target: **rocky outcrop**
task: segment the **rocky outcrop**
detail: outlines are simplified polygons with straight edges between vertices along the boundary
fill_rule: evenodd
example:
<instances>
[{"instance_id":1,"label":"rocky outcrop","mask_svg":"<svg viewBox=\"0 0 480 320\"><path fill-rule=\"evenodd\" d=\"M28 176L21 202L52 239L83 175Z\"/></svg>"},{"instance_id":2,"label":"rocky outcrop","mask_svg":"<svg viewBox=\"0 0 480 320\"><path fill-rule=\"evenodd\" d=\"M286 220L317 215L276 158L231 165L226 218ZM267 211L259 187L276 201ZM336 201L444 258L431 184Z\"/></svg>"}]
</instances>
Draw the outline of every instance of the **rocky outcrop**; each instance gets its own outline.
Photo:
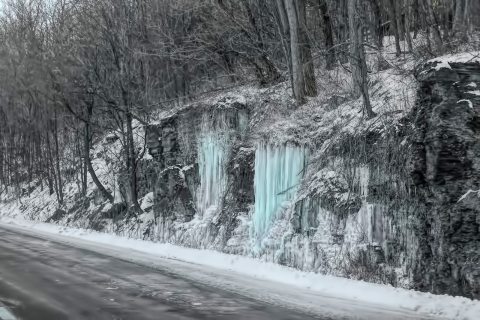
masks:
<instances>
[{"instance_id":1,"label":"rocky outcrop","mask_svg":"<svg viewBox=\"0 0 480 320\"><path fill-rule=\"evenodd\" d=\"M419 83L418 98L414 108L403 113L401 108L381 115L382 125L375 126L376 120L350 131L337 128L316 137L315 143L305 144L302 139L275 141L277 132L272 132L270 137L259 119L248 117L264 107L249 106L241 99L227 97L212 103L199 104L186 107L147 128L148 147L154 163L150 181L154 194L155 227L148 228L150 238L200 248L209 248L231 253L250 255L296 268L442 293L479 297L480 280L480 205L480 63L462 62L440 68L429 62L416 72Z\"/></svg>"},{"instance_id":2,"label":"rocky outcrop","mask_svg":"<svg viewBox=\"0 0 480 320\"><path fill-rule=\"evenodd\" d=\"M460 63L450 62L444 67L439 67L440 61L425 64L419 71L417 77L420 82L417 105L413 111L414 131L413 142L412 177L423 207L418 213L418 222L417 231L420 245L415 267L415 283L419 289L442 293L457 294L476 298L480 297L480 192L480 114L480 62Z\"/></svg>"},{"instance_id":3,"label":"rocky outcrop","mask_svg":"<svg viewBox=\"0 0 480 320\"><path fill-rule=\"evenodd\" d=\"M235 212L242 209L243 198L248 197L245 185L250 186L248 169L248 164L244 165L241 151L240 136L245 133L248 122L248 111L246 105L234 97L226 97L212 104L199 104L187 107L170 116L164 118L157 124L147 127L147 143L149 151L156 163L153 187L155 197L154 212L160 226L157 236L166 241L170 241L196 247L207 247L215 243L215 248L221 248L226 240L223 236L216 240L220 233L231 229L235 222ZM188 225L197 216L200 220L207 216L202 231L194 230L193 225ZM225 214L225 210L229 210L229 215Z\"/></svg>"}]
</instances>

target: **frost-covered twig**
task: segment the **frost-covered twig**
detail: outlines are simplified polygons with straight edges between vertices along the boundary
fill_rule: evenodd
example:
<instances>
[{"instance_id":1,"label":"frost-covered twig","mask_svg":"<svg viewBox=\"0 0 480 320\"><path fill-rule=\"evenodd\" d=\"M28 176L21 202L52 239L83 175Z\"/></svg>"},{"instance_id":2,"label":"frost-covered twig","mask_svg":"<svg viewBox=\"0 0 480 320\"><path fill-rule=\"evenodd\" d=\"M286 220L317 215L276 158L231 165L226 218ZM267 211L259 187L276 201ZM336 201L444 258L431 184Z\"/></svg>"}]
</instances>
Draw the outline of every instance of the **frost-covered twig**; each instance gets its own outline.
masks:
<instances>
[{"instance_id":1,"label":"frost-covered twig","mask_svg":"<svg viewBox=\"0 0 480 320\"><path fill-rule=\"evenodd\" d=\"M459 200L456 202L458 203L466 198L469 194L474 193L476 193L480 198L480 188L479 190L475 190L469 189L465 194L461 196Z\"/></svg>"}]
</instances>

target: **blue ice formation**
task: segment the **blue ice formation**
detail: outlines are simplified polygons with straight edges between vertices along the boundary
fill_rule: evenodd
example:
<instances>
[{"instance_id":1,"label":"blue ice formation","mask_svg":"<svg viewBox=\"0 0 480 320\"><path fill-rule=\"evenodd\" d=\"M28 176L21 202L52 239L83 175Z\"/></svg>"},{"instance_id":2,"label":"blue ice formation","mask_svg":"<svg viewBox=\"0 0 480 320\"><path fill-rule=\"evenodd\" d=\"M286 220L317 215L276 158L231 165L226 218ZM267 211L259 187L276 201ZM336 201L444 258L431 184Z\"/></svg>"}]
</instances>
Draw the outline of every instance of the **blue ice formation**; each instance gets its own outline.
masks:
<instances>
[{"instance_id":1,"label":"blue ice formation","mask_svg":"<svg viewBox=\"0 0 480 320\"><path fill-rule=\"evenodd\" d=\"M227 109L203 114L197 142L198 166L200 181L196 194L197 211L200 218L214 214L222 207L227 185L227 168L233 142L237 135L243 135L247 129L248 123L248 117L245 110L237 110Z\"/></svg>"},{"instance_id":2,"label":"blue ice formation","mask_svg":"<svg viewBox=\"0 0 480 320\"><path fill-rule=\"evenodd\" d=\"M198 159L200 182L197 198L197 209L201 216L211 210L215 210L221 207L221 201L224 195L227 178L226 173L226 168L228 159L229 149L228 141L218 134L210 133L200 138L198 146Z\"/></svg>"},{"instance_id":3,"label":"blue ice formation","mask_svg":"<svg viewBox=\"0 0 480 320\"><path fill-rule=\"evenodd\" d=\"M256 246L261 246L261 241L268 233L273 223L279 216L283 209L289 205L294 198L305 170L308 157L308 149L304 147L285 144L277 146L262 142L257 145L255 157L255 176L254 180L255 194L255 204L250 233L251 238L254 240Z\"/></svg>"},{"instance_id":4,"label":"blue ice formation","mask_svg":"<svg viewBox=\"0 0 480 320\"><path fill-rule=\"evenodd\" d=\"M231 147L231 131L226 120L226 116L223 112L213 117L208 114L204 114L198 140L198 160L200 183L197 192L197 211L201 218L212 213L221 207L227 181L227 174L226 169Z\"/></svg>"}]
</instances>

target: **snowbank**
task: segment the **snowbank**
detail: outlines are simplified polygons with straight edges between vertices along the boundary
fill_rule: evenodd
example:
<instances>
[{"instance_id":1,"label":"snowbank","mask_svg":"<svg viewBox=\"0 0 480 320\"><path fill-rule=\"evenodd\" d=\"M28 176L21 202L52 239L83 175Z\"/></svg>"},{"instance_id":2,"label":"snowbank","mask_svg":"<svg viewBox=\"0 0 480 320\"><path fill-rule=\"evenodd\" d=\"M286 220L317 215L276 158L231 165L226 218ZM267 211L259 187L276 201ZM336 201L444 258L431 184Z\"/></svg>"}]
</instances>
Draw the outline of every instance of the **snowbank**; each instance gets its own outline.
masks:
<instances>
[{"instance_id":1,"label":"snowbank","mask_svg":"<svg viewBox=\"0 0 480 320\"><path fill-rule=\"evenodd\" d=\"M157 258L178 260L212 268L211 272L215 272L215 268L255 278L256 282L271 281L290 286L309 290L313 295L320 293L324 296L346 300L362 304L369 304L386 309L401 310L407 313L414 313L420 317L427 316L432 316L436 318L466 320L480 320L480 301L467 299L462 297L442 296L408 290L382 285L311 273L304 272L251 258L226 254L214 251L193 249L167 244L160 244L147 241L125 238L103 233L54 225L4 217L0 217L0 225L7 227L35 233L60 241L64 240L74 245L80 243L90 243L92 247L99 246L113 251L121 249L127 256L134 257L133 252L148 254L154 262Z\"/></svg>"},{"instance_id":2,"label":"snowbank","mask_svg":"<svg viewBox=\"0 0 480 320\"><path fill-rule=\"evenodd\" d=\"M427 64L435 64L435 70L439 70L445 68L451 69L450 63L480 63L480 51L476 51L474 52L467 52L456 54L452 54L446 55L429 60Z\"/></svg>"}]
</instances>

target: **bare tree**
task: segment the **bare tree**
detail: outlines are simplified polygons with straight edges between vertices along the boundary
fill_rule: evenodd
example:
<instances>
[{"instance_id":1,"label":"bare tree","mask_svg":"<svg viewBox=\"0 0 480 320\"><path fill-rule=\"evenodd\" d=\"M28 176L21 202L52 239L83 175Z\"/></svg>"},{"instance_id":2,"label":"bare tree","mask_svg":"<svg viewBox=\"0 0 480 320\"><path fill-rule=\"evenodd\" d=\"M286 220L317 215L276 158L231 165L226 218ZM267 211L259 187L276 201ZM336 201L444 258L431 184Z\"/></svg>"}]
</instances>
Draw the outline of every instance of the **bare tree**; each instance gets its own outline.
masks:
<instances>
[{"instance_id":1,"label":"bare tree","mask_svg":"<svg viewBox=\"0 0 480 320\"><path fill-rule=\"evenodd\" d=\"M292 79L292 90L297 103L301 104L305 102L305 96L315 96L317 93L313 62L307 31L306 18L306 9L304 0L285 0L277 2L279 14L281 18L282 30L288 30L290 47L289 52L290 56L286 58L290 60Z\"/></svg>"},{"instance_id":2,"label":"bare tree","mask_svg":"<svg viewBox=\"0 0 480 320\"><path fill-rule=\"evenodd\" d=\"M383 46L384 31L382 15L381 0L369 0L370 4L370 7L372 11L373 19L373 24L372 22L374 32L372 32L375 36L375 43L378 49L381 49Z\"/></svg>"},{"instance_id":3,"label":"bare tree","mask_svg":"<svg viewBox=\"0 0 480 320\"><path fill-rule=\"evenodd\" d=\"M363 97L363 105L367 118L371 118L375 116L371 106L369 93L368 90L368 80L366 59L363 41L364 36L363 32L364 28L362 21L365 17L363 10L363 0L349 0L348 6L350 37L350 62L352 70L352 74L354 89L354 97Z\"/></svg>"},{"instance_id":4,"label":"bare tree","mask_svg":"<svg viewBox=\"0 0 480 320\"><path fill-rule=\"evenodd\" d=\"M401 55L400 36L400 31L399 29L400 27L398 23L398 12L397 5L398 1L394 0L388 0L388 5L389 11L388 9L390 20L390 26L392 30L395 40L396 55L397 57Z\"/></svg>"},{"instance_id":5,"label":"bare tree","mask_svg":"<svg viewBox=\"0 0 480 320\"><path fill-rule=\"evenodd\" d=\"M333 69L335 66L336 58L334 44L333 24L330 15L330 11L326 0L318 0L318 3L320 14L322 17L325 42L325 50L327 51L326 56L326 69L329 70Z\"/></svg>"},{"instance_id":6,"label":"bare tree","mask_svg":"<svg viewBox=\"0 0 480 320\"><path fill-rule=\"evenodd\" d=\"M427 32L433 34L434 46L434 51L440 54L443 53L443 42L439 25L437 17L434 11L432 0L427 0L424 2L422 2L425 14L426 21L427 25Z\"/></svg>"},{"instance_id":7,"label":"bare tree","mask_svg":"<svg viewBox=\"0 0 480 320\"><path fill-rule=\"evenodd\" d=\"M386 36L395 37L395 52L398 57L402 52L401 41L405 40L409 52L434 56L441 55L456 45L465 44L479 26L480 1L469 0L189 0L4 0L0 17L0 174L1 192L6 189L22 193L26 185L38 183L56 197L60 206L65 197L65 184L74 178L82 195L88 194L88 179L92 180L105 199L112 201L112 190L97 175L92 164L94 139L113 131L119 136L121 146L117 154L128 193L126 199L133 211L140 212L138 198L142 196L138 176L145 149L138 145L136 134L138 123L146 124L152 111L171 108L189 102L201 94L246 83L267 86L289 79L295 99L299 105L317 94L315 71L321 71L320 63L314 67L314 57L325 56L325 68L334 70L349 69L344 64L350 61L355 98L363 97L363 110L368 118L374 116L369 97L366 47L376 49L379 62L383 56L382 46ZM419 41L413 41L411 34L423 34ZM371 29L371 36L364 31Z\"/></svg>"},{"instance_id":8,"label":"bare tree","mask_svg":"<svg viewBox=\"0 0 480 320\"><path fill-rule=\"evenodd\" d=\"M404 0L404 4L405 12L404 16L405 24L405 38L407 43L408 49L410 53L413 53L413 42L411 34L412 28L412 23L413 13L412 15L413 9L413 5L412 0Z\"/></svg>"}]
</instances>

